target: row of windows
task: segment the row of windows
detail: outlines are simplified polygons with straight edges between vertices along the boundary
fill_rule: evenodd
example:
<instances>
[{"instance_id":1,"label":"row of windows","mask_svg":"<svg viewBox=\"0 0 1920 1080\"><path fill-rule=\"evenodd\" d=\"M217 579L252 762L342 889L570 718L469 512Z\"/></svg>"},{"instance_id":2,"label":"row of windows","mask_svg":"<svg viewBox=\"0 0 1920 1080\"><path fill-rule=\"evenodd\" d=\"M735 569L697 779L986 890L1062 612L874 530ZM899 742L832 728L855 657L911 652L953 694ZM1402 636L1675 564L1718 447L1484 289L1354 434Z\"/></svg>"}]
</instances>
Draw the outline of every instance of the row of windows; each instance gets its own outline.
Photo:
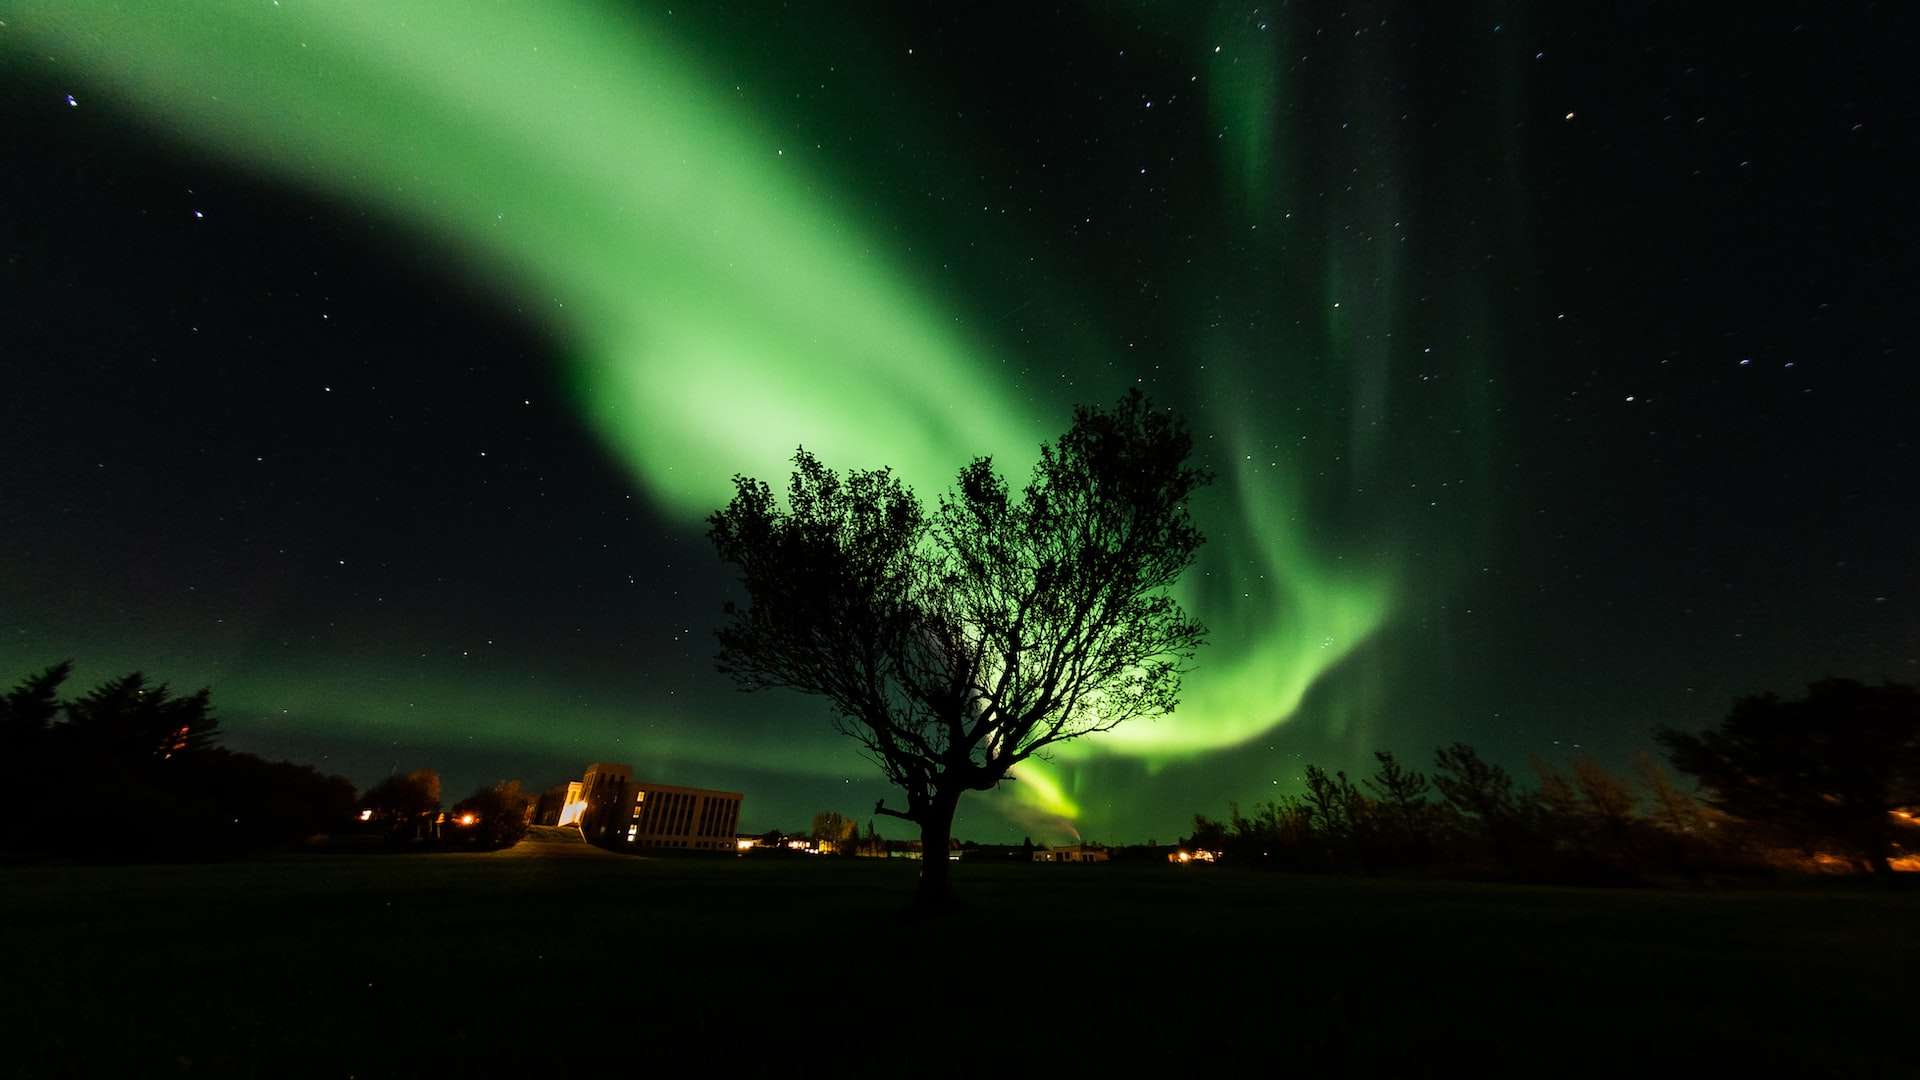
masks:
<instances>
[{"instance_id":1,"label":"row of windows","mask_svg":"<svg viewBox=\"0 0 1920 1080\"><path fill-rule=\"evenodd\" d=\"M658 797L651 800L647 798L648 792L643 790L636 795L634 817L642 821L642 832L684 836L689 830L695 800L705 798L685 793L657 793Z\"/></svg>"},{"instance_id":2,"label":"row of windows","mask_svg":"<svg viewBox=\"0 0 1920 1080\"><path fill-rule=\"evenodd\" d=\"M643 790L636 794L632 814L635 823L629 829L629 842L636 842L641 835L656 837L686 836L690 833L701 836L731 838L737 826L739 799L706 796L680 792L650 792ZM713 841L700 841L698 847L718 847L723 845ZM686 841L667 842L664 846L686 846ZM694 829L696 818L699 828Z\"/></svg>"},{"instance_id":3,"label":"row of windows","mask_svg":"<svg viewBox=\"0 0 1920 1080\"><path fill-rule=\"evenodd\" d=\"M638 826L630 826L627 842L641 848L672 848L712 850L733 849L732 841L710 840L693 841L649 838L640 840L637 835Z\"/></svg>"}]
</instances>

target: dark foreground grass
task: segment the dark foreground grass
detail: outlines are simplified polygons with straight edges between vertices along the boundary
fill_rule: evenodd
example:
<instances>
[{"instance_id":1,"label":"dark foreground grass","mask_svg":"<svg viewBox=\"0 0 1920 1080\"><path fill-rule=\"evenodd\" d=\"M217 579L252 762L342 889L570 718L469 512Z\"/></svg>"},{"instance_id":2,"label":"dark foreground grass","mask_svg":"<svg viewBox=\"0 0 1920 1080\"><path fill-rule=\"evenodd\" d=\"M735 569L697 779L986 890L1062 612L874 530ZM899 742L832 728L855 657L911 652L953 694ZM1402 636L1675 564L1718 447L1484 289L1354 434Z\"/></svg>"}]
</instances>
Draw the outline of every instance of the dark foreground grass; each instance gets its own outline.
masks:
<instances>
[{"instance_id":1,"label":"dark foreground grass","mask_svg":"<svg viewBox=\"0 0 1920 1080\"><path fill-rule=\"evenodd\" d=\"M933 920L903 913L915 870L906 863L533 859L441 855L304 857L235 865L0 869L6 1044L0 1075L384 1076L631 1075L655 1067L697 1068L703 1076L1085 1074L1268 1075L1315 1067L1360 1074L1584 1075L1694 1071L1824 1075L1905 1071L1920 964L1913 928L1920 897L1864 889L1714 893L1603 891L1310 878L1158 866L956 867L961 910Z\"/></svg>"}]
</instances>

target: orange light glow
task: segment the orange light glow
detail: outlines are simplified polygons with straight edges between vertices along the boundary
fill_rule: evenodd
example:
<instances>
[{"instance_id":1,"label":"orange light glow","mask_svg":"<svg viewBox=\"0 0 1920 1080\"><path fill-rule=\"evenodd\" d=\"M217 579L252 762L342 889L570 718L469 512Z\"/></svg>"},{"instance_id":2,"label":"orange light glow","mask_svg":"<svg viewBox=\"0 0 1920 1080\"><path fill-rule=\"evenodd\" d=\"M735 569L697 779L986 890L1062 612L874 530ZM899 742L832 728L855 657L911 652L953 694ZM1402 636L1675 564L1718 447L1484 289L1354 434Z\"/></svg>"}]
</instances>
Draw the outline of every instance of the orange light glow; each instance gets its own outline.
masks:
<instances>
[{"instance_id":1,"label":"orange light glow","mask_svg":"<svg viewBox=\"0 0 1920 1080\"><path fill-rule=\"evenodd\" d=\"M459 820L462 825L467 826L473 825L476 820L476 816L470 812L462 815Z\"/></svg>"}]
</instances>

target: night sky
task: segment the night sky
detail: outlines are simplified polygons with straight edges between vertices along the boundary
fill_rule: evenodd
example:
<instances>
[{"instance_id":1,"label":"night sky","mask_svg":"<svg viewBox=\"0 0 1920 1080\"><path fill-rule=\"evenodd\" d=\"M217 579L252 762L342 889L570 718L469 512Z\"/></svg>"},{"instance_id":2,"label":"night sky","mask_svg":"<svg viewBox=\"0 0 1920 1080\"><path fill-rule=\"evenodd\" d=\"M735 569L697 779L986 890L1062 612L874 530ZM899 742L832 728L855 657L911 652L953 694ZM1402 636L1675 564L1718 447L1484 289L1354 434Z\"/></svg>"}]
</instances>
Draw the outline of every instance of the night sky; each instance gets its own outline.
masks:
<instances>
[{"instance_id":1,"label":"night sky","mask_svg":"<svg viewBox=\"0 0 1920 1080\"><path fill-rule=\"evenodd\" d=\"M438 768L451 798L507 777L540 789L610 759L651 780L744 791L743 829L801 828L824 809L861 818L889 790L813 698L736 692L713 668L713 629L736 586L703 537L736 472L780 480L797 444L839 468L894 466L929 502L972 455L992 454L1016 481L1080 403L1109 404L1134 385L1185 416L1217 481L1194 508L1209 538L1180 595L1212 630L1175 715L1073 746L962 805L957 833L984 841L1175 841L1192 821L1296 789L1305 763L1369 773L1375 748L1422 766L1454 740L1524 773L1528 755L1620 762L1658 726L1711 723L1736 697L1835 676L1920 681L1920 485L1912 217L1915 19L1904 4L1526 4L343 4L301 0L131 6L16 0L0 9L0 682L72 657L75 692L136 668L183 690L210 685L228 746L344 774L364 789L393 769Z\"/></svg>"}]
</instances>

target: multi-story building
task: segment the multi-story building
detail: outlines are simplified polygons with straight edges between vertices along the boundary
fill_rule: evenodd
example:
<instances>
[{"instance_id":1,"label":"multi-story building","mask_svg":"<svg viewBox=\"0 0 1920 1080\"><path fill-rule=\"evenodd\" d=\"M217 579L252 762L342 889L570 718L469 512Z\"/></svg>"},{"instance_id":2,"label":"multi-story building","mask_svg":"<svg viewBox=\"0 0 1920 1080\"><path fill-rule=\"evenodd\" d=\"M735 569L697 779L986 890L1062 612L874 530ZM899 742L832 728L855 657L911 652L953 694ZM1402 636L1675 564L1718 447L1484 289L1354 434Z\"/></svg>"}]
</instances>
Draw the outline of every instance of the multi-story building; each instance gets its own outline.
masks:
<instances>
[{"instance_id":1,"label":"multi-story building","mask_svg":"<svg viewBox=\"0 0 1920 1080\"><path fill-rule=\"evenodd\" d=\"M611 763L591 764L581 781L571 782L560 824L577 824L588 841L607 846L627 845L637 849L736 852L735 836L743 794L633 780L631 766Z\"/></svg>"}]
</instances>

